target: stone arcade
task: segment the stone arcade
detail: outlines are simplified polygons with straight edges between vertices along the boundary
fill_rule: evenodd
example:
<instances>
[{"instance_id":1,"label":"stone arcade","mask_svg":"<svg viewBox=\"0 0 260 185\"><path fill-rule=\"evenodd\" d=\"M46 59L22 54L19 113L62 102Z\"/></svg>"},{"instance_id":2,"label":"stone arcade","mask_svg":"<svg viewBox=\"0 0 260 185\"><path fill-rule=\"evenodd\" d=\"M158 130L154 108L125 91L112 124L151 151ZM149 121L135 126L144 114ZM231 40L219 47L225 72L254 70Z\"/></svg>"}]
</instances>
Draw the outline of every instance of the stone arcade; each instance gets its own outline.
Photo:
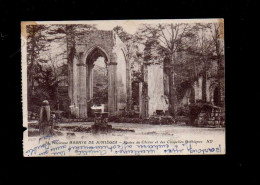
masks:
<instances>
[{"instance_id":1,"label":"stone arcade","mask_svg":"<svg viewBox=\"0 0 260 185\"><path fill-rule=\"evenodd\" d=\"M72 62L71 61L68 67L69 74L68 72L69 84L68 91L69 97L71 101L71 105L76 109L76 117L83 118L88 117L88 101L93 98L93 68L95 64L96 59L100 57L104 57L107 70L108 86L108 103L107 108L110 115L118 115L120 111L125 109L127 105L127 102L131 95L130 89L130 76L129 71L129 66L125 57L125 46L116 34L112 31L94 31L91 32L75 45L75 56Z\"/></svg>"}]
</instances>

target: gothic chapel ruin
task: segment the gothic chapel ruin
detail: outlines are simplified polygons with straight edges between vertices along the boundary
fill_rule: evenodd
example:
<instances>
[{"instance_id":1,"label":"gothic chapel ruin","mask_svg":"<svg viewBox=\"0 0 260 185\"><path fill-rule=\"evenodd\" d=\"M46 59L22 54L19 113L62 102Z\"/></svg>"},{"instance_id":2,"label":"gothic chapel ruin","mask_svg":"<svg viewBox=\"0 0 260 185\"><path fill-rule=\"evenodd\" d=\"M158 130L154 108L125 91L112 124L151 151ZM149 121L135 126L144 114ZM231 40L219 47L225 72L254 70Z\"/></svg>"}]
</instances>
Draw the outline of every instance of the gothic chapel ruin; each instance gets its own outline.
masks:
<instances>
[{"instance_id":1,"label":"gothic chapel ruin","mask_svg":"<svg viewBox=\"0 0 260 185\"><path fill-rule=\"evenodd\" d=\"M107 89L108 96L107 111L112 115L117 115L120 110L124 109L127 105L127 98L129 98L131 93L129 92L130 80L129 70L129 66L126 60L124 52L125 47L123 43L117 35L112 31L95 31L88 34L83 43L76 43L75 52L75 56L72 62L68 65L69 71L69 76L68 74L69 82L68 93L71 100L71 105L74 110L73 112L76 117L83 118L88 117L89 102L93 97L93 68L95 65L95 61L100 57L104 57L105 66L107 70L107 81L108 91Z\"/></svg>"},{"instance_id":2,"label":"gothic chapel ruin","mask_svg":"<svg viewBox=\"0 0 260 185\"><path fill-rule=\"evenodd\" d=\"M125 56L126 51L126 47L114 31L109 31L95 30L85 35L83 40L78 41L75 45L75 50L69 52L74 52L74 57L72 61L68 63L68 89L67 93L70 100L70 108L71 114L78 118L86 118L90 116L90 109L93 104L93 90L95 86L94 81L100 81L103 77L107 82L107 91L102 91L103 94L107 92L107 102L103 102L103 110L109 113L110 116L120 115L125 110L129 109L132 98L132 91L131 72L130 65ZM157 111L162 111L166 114L169 110L169 102L167 94L169 86L167 82L167 73L162 65L154 64L146 65L144 62L144 79L147 84L147 90L145 94L143 84L139 83L139 107L138 105L139 116L143 118L151 116ZM183 98L179 101L177 106L181 106L192 103L202 99L202 79L200 76L190 87L185 90ZM221 98L222 103L224 100L224 92L222 87L221 96L213 92L219 87L216 85L215 78L207 78L206 87L207 102L211 102L216 105L217 98ZM103 57L105 69L107 74L96 79L98 74L95 75L94 69L97 62L100 57Z\"/></svg>"},{"instance_id":3,"label":"gothic chapel ruin","mask_svg":"<svg viewBox=\"0 0 260 185\"><path fill-rule=\"evenodd\" d=\"M93 30L89 31L83 31L76 37L74 33L65 37L66 48L63 73L56 78L57 86L53 86L50 82L52 77L47 70L42 70L42 73L37 74L37 71L28 75L28 97L29 111L34 112L38 112L39 104L44 99L49 99L54 112L63 112L66 118L86 118L93 117L96 110L107 113L111 116L134 117L144 119L157 115L172 116L170 111L172 107L169 100L170 94L170 68L166 58L161 56L154 60L150 58L145 59L147 50L140 52L130 59L127 57L129 54L127 42L125 44L123 37L119 37L114 30ZM178 74L180 76L186 71L185 76L189 79L175 77L177 98L175 102L176 115L189 106L200 102L204 102L219 107L224 107L224 62L218 62L215 56L207 60L211 67L201 64L200 60L183 52L179 52L176 61L181 61L186 57L189 61L191 57L194 65L198 60L197 68L202 71L203 65L208 68L205 73L199 72L193 78L189 64L184 66ZM30 72L33 66L32 57L28 57L28 71ZM46 81L50 91L47 97L44 90ZM44 65L41 63L40 67L44 69ZM32 34L31 38L37 37ZM39 27L28 27L31 29ZM56 66L57 71L61 69ZM52 62L49 58L47 62ZM59 81L61 77L63 81Z\"/></svg>"}]
</instances>

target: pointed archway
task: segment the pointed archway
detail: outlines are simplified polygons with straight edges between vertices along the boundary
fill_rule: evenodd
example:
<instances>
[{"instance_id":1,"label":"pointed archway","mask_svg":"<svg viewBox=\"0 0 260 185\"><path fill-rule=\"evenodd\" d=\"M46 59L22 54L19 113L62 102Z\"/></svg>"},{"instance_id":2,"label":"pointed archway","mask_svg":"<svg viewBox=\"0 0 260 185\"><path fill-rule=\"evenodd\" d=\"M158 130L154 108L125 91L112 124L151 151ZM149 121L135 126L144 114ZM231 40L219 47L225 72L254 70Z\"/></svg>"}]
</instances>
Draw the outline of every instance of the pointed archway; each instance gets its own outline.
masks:
<instances>
[{"instance_id":1,"label":"pointed archway","mask_svg":"<svg viewBox=\"0 0 260 185\"><path fill-rule=\"evenodd\" d=\"M105 64L107 73L107 109L110 115L118 115L127 108L127 98L130 99L128 95L129 93L129 88L127 88L130 82L129 77L130 72L127 68L127 62L124 53L123 49L125 46L116 34L112 31L102 31L98 30L87 34L85 38L78 43L76 43L76 54L73 61L72 78L73 79L69 79L74 83L70 83L71 94L70 98L72 99L72 107L75 107L76 113L78 113L77 117L82 118L88 117L88 111L87 111L89 107L88 102L94 95L93 73L93 69L95 65L95 61L100 57L104 59Z\"/></svg>"},{"instance_id":2,"label":"pointed archway","mask_svg":"<svg viewBox=\"0 0 260 185\"><path fill-rule=\"evenodd\" d=\"M91 113L91 108L94 104L94 106L98 106L103 105L105 110L107 111L108 101L108 70L107 65L108 61L108 57L104 50L101 47L95 46L88 53L86 59L86 84L87 112L87 116L93 116Z\"/></svg>"},{"instance_id":3,"label":"pointed archway","mask_svg":"<svg viewBox=\"0 0 260 185\"><path fill-rule=\"evenodd\" d=\"M98 45L95 45L84 53L83 60L85 68L86 66L85 73L85 84L79 85L79 88L86 92L84 95L86 96L86 102L81 102L82 104L84 103L84 108L82 105L82 108L84 112L85 117L88 117L89 106L91 105L91 101L93 98L94 93L93 88L93 69L95 65L95 61L100 57L104 58L105 65L107 73L107 92L103 92L107 94L107 110L110 114L111 115L116 115L117 113L117 99L118 101L117 93L118 89L117 88L117 84L118 79L117 74L117 63L115 62L111 62L110 58L105 49Z\"/></svg>"}]
</instances>

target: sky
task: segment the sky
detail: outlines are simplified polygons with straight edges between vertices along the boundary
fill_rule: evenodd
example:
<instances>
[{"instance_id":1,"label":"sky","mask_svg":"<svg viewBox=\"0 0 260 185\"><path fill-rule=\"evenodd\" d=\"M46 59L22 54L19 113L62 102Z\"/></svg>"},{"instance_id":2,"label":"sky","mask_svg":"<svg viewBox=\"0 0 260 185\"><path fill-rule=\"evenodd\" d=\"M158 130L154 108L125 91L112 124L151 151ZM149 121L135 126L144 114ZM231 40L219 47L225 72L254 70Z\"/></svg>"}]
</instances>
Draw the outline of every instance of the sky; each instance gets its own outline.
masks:
<instances>
[{"instance_id":1,"label":"sky","mask_svg":"<svg viewBox=\"0 0 260 185\"><path fill-rule=\"evenodd\" d=\"M111 30L115 27L118 26L122 26L126 32L131 33L129 34L134 34L137 30L140 25L145 23L147 24L166 23L210 23L217 22L220 20L218 19L166 19L148 20L143 19L141 20L101 20L81 21L38 21L35 23L42 24L95 24L99 30Z\"/></svg>"},{"instance_id":2,"label":"sky","mask_svg":"<svg viewBox=\"0 0 260 185\"><path fill-rule=\"evenodd\" d=\"M38 21L34 22L30 21L26 21L22 23L22 26L25 26L27 24L92 24L96 25L97 29L100 30L113 30L114 27L119 26L123 27L123 29L127 32L131 34L134 34L142 24L146 24L171 23L215 23L221 21L223 21L223 19L159 19L153 20L144 19L140 20L100 20L80 21ZM102 58L99 58L97 64L102 66L104 63ZM59 50L55 47L54 47L56 52L53 53L55 54Z\"/></svg>"}]
</instances>

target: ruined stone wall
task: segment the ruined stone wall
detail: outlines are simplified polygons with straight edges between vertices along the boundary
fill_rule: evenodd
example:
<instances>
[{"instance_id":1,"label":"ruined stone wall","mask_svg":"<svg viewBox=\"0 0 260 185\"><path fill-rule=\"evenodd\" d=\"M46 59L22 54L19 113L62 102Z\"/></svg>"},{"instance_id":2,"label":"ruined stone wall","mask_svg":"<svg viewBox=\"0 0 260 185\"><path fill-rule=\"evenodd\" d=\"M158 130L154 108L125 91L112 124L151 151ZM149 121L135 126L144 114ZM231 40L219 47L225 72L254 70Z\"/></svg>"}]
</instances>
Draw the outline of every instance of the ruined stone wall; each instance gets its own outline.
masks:
<instances>
[{"instance_id":1,"label":"ruined stone wall","mask_svg":"<svg viewBox=\"0 0 260 185\"><path fill-rule=\"evenodd\" d=\"M127 88L126 79L126 59L124 53L124 45L117 35L115 34L113 35L114 41L114 46L112 51L115 58L115 60L117 64L116 74L117 78L117 111L119 111L119 115L122 110L126 109L127 95L127 91L126 86Z\"/></svg>"},{"instance_id":2,"label":"ruined stone wall","mask_svg":"<svg viewBox=\"0 0 260 185\"><path fill-rule=\"evenodd\" d=\"M106 31L98 30L96 31L88 32L82 39L77 41L76 48L77 53L86 53L93 48L93 47L98 46L104 50L108 56L110 61L113 61L112 51L113 49L114 44L115 44L113 40L113 31Z\"/></svg>"},{"instance_id":3,"label":"ruined stone wall","mask_svg":"<svg viewBox=\"0 0 260 185\"><path fill-rule=\"evenodd\" d=\"M202 76L200 76L197 81L194 82L193 87L195 91L195 100L202 100ZM207 79L206 84L206 99L208 103L210 100L210 86L212 83L213 82L209 79Z\"/></svg>"},{"instance_id":4,"label":"ruined stone wall","mask_svg":"<svg viewBox=\"0 0 260 185\"><path fill-rule=\"evenodd\" d=\"M207 102L209 102L213 103L213 96L215 88L219 86L218 81L216 78L213 78L211 77L207 79L206 86L206 98ZM195 94L195 101L202 100L202 77L199 77L198 80L193 83L192 87L194 88ZM189 89L187 89L182 99L180 100L178 108L179 107L181 107L190 103L188 101L189 99ZM224 79L220 79L221 83L221 101L224 102L224 88L223 83L224 85Z\"/></svg>"},{"instance_id":5,"label":"ruined stone wall","mask_svg":"<svg viewBox=\"0 0 260 185\"><path fill-rule=\"evenodd\" d=\"M108 71L108 109L111 114L117 114L121 110L126 108L127 97L126 86L126 60L123 51L125 46L116 34L112 31L92 31L94 32L89 32L81 39L77 41L76 46L76 57L74 58L72 71L73 71L72 79L73 83L72 98L72 104L79 108L79 117L83 118L87 116L87 79L86 72L87 68L86 61L87 56L93 51L93 49L97 48L103 52L105 57Z\"/></svg>"},{"instance_id":6,"label":"ruined stone wall","mask_svg":"<svg viewBox=\"0 0 260 185\"><path fill-rule=\"evenodd\" d=\"M219 81L214 78L210 78L209 81L210 81L209 90L208 97L209 95L209 102L212 102L213 104L214 92L215 88L219 87L220 84L220 98L219 96L222 106L226 105L225 104L225 83L224 78L222 78L220 79L220 83L219 85Z\"/></svg>"},{"instance_id":7,"label":"ruined stone wall","mask_svg":"<svg viewBox=\"0 0 260 185\"><path fill-rule=\"evenodd\" d=\"M160 110L167 111L168 109L168 102L166 97L164 94L164 86L163 73L163 69L161 65L149 65L147 66L148 72L148 76L147 80L148 86L149 108L148 113L150 117L156 110Z\"/></svg>"}]
</instances>

